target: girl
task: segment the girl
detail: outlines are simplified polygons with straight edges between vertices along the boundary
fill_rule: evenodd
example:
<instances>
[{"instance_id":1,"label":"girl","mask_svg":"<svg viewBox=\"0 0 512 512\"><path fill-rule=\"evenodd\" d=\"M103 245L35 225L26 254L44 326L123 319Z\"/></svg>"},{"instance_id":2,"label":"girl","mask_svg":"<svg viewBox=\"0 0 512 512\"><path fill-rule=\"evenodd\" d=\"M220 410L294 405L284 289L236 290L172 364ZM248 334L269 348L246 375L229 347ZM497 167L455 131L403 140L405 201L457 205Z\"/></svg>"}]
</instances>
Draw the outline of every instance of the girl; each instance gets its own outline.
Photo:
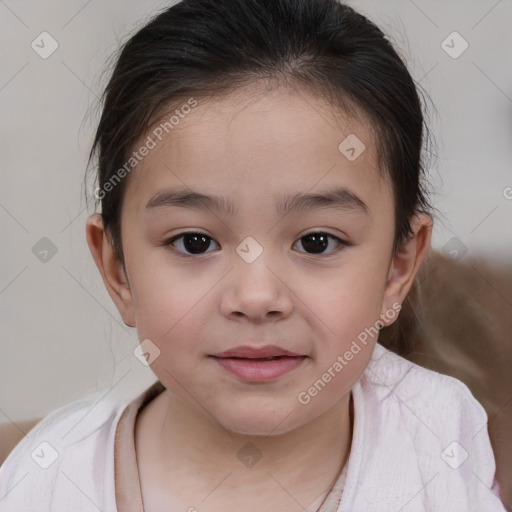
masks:
<instances>
[{"instance_id":1,"label":"girl","mask_svg":"<svg viewBox=\"0 0 512 512\"><path fill-rule=\"evenodd\" d=\"M394 323L416 275L430 248L433 216L425 193L422 159L424 124L418 92L406 67L382 32L362 15L335 0L185 0L156 16L123 46L105 93L103 112L90 155L98 157L98 197L102 212L87 219L87 241L106 287L126 325L136 328L140 343L135 355L152 369L159 380L129 404L115 404L103 392L75 401L45 417L9 456L0 471L0 511L117 511L126 512L260 510L324 512L502 511L485 411L461 381L417 366L377 342L379 329Z\"/></svg>"}]
</instances>

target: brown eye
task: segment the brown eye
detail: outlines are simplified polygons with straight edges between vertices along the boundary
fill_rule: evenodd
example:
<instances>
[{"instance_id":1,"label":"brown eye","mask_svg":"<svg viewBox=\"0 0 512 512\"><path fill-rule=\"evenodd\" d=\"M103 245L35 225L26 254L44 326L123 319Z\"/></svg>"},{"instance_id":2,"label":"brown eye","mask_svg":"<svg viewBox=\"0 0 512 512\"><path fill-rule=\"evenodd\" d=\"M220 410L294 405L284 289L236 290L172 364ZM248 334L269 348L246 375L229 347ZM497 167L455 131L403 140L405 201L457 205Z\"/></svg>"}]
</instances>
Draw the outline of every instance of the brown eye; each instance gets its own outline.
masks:
<instances>
[{"instance_id":1,"label":"brown eye","mask_svg":"<svg viewBox=\"0 0 512 512\"><path fill-rule=\"evenodd\" d=\"M348 245L347 243L339 238L324 232L313 232L315 233L310 233L300 238L299 240L304 249L310 254L323 254L325 250L329 247L329 239L336 241L336 247L332 250L327 253L330 254L338 251L344 246Z\"/></svg>"},{"instance_id":2,"label":"brown eye","mask_svg":"<svg viewBox=\"0 0 512 512\"><path fill-rule=\"evenodd\" d=\"M184 255L204 254L210 246L213 239L205 234L192 232L186 232L173 237L165 242L164 245L168 246L172 246L180 253ZM178 242L179 250L174 244L177 240ZM182 252L183 250L187 252Z\"/></svg>"}]
</instances>

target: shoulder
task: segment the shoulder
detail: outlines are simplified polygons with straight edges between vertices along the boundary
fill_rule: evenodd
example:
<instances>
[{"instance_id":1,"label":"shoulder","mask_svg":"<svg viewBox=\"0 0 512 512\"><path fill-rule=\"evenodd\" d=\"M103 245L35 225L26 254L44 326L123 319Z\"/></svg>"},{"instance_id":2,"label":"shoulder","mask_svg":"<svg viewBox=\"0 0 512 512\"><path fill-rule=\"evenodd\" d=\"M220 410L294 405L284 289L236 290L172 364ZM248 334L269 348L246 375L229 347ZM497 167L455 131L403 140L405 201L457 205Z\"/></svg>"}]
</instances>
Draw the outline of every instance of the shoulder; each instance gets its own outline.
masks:
<instances>
[{"instance_id":1,"label":"shoulder","mask_svg":"<svg viewBox=\"0 0 512 512\"><path fill-rule=\"evenodd\" d=\"M420 366L388 350L381 345L377 344L369 364L361 379L361 389L364 396L365 410L368 419L374 421L384 416L393 417L400 429L401 435L407 433L414 439L420 439L431 447L442 450L457 443L462 447L482 449L483 453L477 452L475 456L484 456L490 459L490 445L487 430L488 417L484 408L475 398L466 384L455 378Z\"/></svg>"},{"instance_id":2,"label":"shoulder","mask_svg":"<svg viewBox=\"0 0 512 512\"><path fill-rule=\"evenodd\" d=\"M347 487L354 485L358 492L358 505L364 505L367 510L377 510L379 502L400 509L411 499L405 510L447 509L485 512L504 510L492 489L495 472L495 461L487 429L487 414L466 385L459 380L419 366L377 344L369 364L354 388L355 423L353 445L353 465L347 476ZM365 475L362 485L358 474ZM391 497L389 489L394 489Z\"/></svg>"},{"instance_id":3,"label":"shoulder","mask_svg":"<svg viewBox=\"0 0 512 512\"><path fill-rule=\"evenodd\" d=\"M419 419L424 415L430 419L433 423L442 426L443 430L451 425L461 427L454 422L454 418L460 415L460 419L467 425L467 420L480 428L487 425L487 415L484 408L475 398L466 384L455 378L420 366L388 350L381 345L377 344L369 364L364 373L361 380L362 387L368 400L378 400L381 404L384 400L388 406L393 402L402 409L408 406L414 407ZM450 414L439 414L449 412Z\"/></svg>"},{"instance_id":4,"label":"shoulder","mask_svg":"<svg viewBox=\"0 0 512 512\"><path fill-rule=\"evenodd\" d=\"M67 509L83 510L77 506L80 500L89 500L103 499L104 491L109 484L107 475L111 475L113 480L113 450L116 427L125 405L109 399L105 391L99 391L60 407L43 418L14 448L0 468L0 511L49 510L51 503L65 510L64 502L69 501ZM76 482L80 482L81 489L77 489Z\"/></svg>"}]
</instances>

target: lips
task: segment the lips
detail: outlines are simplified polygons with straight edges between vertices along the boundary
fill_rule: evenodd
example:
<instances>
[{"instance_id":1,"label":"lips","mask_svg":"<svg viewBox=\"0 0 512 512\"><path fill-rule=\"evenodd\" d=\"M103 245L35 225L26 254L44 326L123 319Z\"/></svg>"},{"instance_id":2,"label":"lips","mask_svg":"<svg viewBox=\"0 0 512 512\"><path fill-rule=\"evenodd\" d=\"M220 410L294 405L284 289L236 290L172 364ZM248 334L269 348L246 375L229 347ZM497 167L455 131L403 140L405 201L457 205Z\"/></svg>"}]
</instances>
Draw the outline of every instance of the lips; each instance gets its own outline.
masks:
<instances>
[{"instance_id":1,"label":"lips","mask_svg":"<svg viewBox=\"0 0 512 512\"><path fill-rule=\"evenodd\" d=\"M221 353L213 354L213 357L226 358L260 359L266 359L282 357L299 357L302 355L281 348L273 345L267 345L267 346L256 348L257 347L243 346L237 347Z\"/></svg>"},{"instance_id":2,"label":"lips","mask_svg":"<svg viewBox=\"0 0 512 512\"><path fill-rule=\"evenodd\" d=\"M266 346L257 348L248 346L242 346L210 356L225 370L236 377L245 381L258 382L273 380L297 368L301 367L307 357L281 348L277 346Z\"/></svg>"}]
</instances>

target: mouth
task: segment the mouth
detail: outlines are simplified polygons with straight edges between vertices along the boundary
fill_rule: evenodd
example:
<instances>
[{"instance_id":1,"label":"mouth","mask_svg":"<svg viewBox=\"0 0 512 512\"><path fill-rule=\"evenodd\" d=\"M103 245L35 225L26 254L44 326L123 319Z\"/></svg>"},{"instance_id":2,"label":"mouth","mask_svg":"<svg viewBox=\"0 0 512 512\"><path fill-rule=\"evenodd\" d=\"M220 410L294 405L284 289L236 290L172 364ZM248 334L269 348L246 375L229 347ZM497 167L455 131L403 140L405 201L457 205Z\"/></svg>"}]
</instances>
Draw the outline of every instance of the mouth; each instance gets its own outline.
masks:
<instances>
[{"instance_id":1,"label":"mouth","mask_svg":"<svg viewBox=\"0 0 512 512\"><path fill-rule=\"evenodd\" d=\"M300 357L301 355L274 345L269 345L261 347L241 346L219 353L211 355L214 357L225 358L257 359L271 359L283 357Z\"/></svg>"},{"instance_id":2,"label":"mouth","mask_svg":"<svg viewBox=\"0 0 512 512\"><path fill-rule=\"evenodd\" d=\"M210 356L226 371L245 381L260 382L275 379L301 366L308 357L281 348L276 346L269 346L258 348L244 346L246 347L240 347Z\"/></svg>"}]
</instances>

